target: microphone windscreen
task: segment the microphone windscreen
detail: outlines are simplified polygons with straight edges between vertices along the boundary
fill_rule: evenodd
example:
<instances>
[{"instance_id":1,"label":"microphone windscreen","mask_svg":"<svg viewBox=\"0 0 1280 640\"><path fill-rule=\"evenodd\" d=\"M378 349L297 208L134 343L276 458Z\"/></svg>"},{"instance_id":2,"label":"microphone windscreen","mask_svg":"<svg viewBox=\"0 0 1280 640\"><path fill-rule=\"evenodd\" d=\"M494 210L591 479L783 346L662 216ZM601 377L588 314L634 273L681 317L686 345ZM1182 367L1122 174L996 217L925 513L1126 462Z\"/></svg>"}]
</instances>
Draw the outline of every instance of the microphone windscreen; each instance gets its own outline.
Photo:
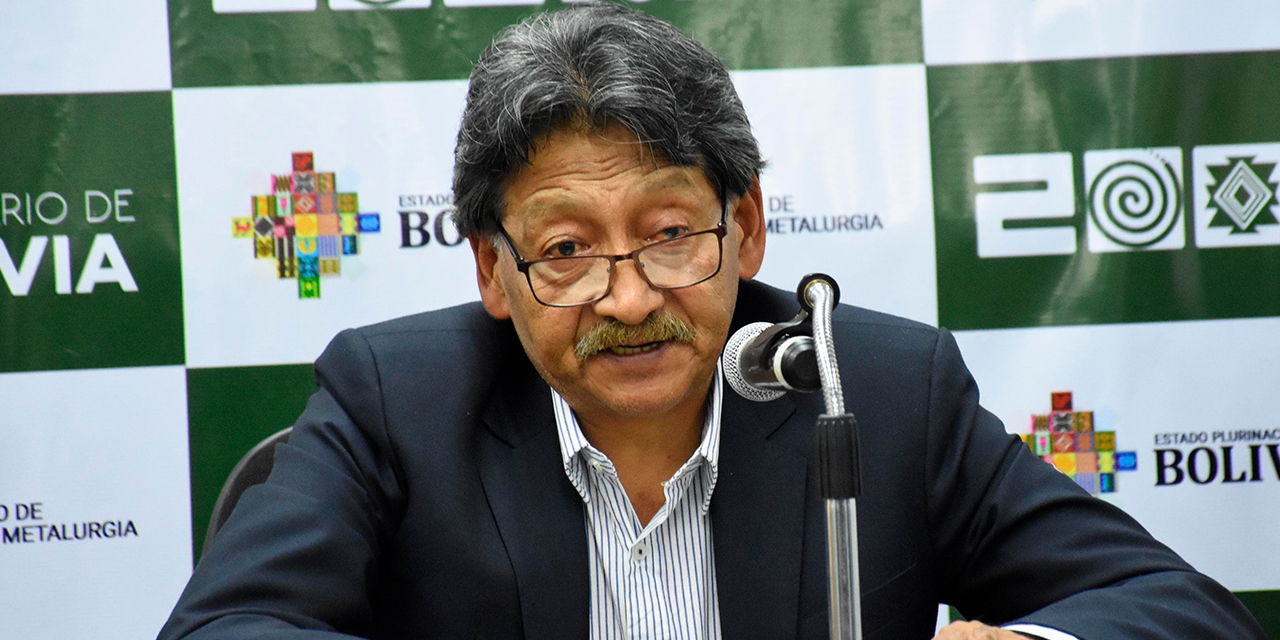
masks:
<instances>
[{"instance_id":1,"label":"microphone windscreen","mask_svg":"<svg viewBox=\"0 0 1280 640\"><path fill-rule=\"evenodd\" d=\"M783 396L786 392L770 389L757 388L747 381L742 372L741 355L749 343L773 325L767 322L757 322L743 327L733 334L727 342L722 358L724 375L730 386L741 396L749 400L757 402L765 402L774 400Z\"/></svg>"}]
</instances>

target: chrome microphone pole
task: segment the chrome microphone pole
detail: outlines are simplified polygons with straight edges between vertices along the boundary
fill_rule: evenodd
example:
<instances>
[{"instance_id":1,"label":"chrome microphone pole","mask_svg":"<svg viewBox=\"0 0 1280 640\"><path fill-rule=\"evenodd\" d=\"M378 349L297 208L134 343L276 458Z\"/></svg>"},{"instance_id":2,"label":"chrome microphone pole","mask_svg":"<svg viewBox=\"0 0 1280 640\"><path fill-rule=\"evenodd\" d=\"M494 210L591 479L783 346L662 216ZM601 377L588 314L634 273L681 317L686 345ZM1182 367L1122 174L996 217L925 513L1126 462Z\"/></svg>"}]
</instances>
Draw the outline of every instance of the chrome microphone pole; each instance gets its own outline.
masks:
<instances>
[{"instance_id":1,"label":"chrome microphone pole","mask_svg":"<svg viewBox=\"0 0 1280 640\"><path fill-rule=\"evenodd\" d=\"M832 316L840 292L833 279L823 274L812 274L803 279L797 292L801 305L811 314L814 344L826 412L818 417L816 430L821 492L825 502L827 527L829 598L829 627L831 640L862 640L856 508L856 500L860 492L859 440L856 419L846 412L833 339Z\"/></svg>"}]
</instances>

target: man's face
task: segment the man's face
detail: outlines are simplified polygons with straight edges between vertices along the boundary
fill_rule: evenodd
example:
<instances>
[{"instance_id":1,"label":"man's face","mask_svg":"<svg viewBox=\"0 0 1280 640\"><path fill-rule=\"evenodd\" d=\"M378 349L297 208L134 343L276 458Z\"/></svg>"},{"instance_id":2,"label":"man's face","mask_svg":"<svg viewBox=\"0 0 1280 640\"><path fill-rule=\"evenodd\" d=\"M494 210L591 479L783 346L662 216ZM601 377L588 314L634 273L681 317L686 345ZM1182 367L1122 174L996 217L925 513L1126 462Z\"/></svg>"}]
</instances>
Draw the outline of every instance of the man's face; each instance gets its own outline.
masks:
<instances>
[{"instance_id":1,"label":"man's face","mask_svg":"<svg viewBox=\"0 0 1280 640\"><path fill-rule=\"evenodd\" d=\"M488 311L497 318L511 318L529 358L543 377L588 421L657 418L685 410L700 411L725 340L736 299L738 278L754 276L764 255L764 228L758 186L730 205L720 273L705 282L682 289L659 290L648 285L632 260L617 262L608 294L598 302L562 309L539 304L508 250L498 250L486 239L472 238L482 298ZM711 229L719 223L723 206L700 168L673 166L661 161L626 128L615 126L600 131L559 130L544 138L527 165L506 180L503 226L523 259L530 260L572 254L620 255L674 235ZM636 342L580 358L574 348L594 327L612 320L632 326L666 312L695 330L693 341Z\"/></svg>"}]
</instances>

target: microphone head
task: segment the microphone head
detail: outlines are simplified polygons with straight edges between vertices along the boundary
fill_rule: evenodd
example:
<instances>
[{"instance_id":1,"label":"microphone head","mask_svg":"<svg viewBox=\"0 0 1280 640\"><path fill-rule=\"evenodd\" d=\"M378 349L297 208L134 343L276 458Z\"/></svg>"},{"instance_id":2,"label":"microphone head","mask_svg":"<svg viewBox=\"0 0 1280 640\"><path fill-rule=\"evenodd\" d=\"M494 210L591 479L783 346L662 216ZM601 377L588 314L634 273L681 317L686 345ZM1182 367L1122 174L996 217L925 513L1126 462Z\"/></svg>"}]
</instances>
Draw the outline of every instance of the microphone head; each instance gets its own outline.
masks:
<instances>
[{"instance_id":1,"label":"microphone head","mask_svg":"<svg viewBox=\"0 0 1280 640\"><path fill-rule=\"evenodd\" d=\"M761 389L753 386L743 377L741 358L742 353L750 342L773 325L767 322L757 322L743 327L733 334L727 342L722 358L724 376L733 390L746 399L757 402L765 402L775 400L783 396L786 392L769 389Z\"/></svg>"}]
</instances>

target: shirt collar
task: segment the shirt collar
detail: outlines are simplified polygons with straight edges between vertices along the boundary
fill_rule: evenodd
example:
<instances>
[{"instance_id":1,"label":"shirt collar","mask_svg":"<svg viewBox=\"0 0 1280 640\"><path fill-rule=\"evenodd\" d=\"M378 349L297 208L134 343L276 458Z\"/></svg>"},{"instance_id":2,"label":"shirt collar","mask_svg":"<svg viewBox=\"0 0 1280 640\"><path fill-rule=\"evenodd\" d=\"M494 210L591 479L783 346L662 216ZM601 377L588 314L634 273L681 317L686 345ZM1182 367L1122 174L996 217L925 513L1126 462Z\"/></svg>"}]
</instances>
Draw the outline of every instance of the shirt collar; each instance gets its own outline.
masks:
<instances>
[{"instance_id":1,"label":"shirt collar","mask_svg":"<svg viewBox=\"0 0 1280 640\"><path fill-rule=\"evenodd\" d=\"M702 513L707 513L712 493L718 474L718 459L720 439L723 387L722 363L718 360L705 415L701 442L690 458L676 475L681 473L691 466L701 466L705 481L705 493L702 497ZM590 501L590 493L584 475L581 454L583 450L591 447L581 430L575 414L567 401L553 389L551 391L558 438L565 474L586 503Z\"/></svg>"}]
</instances>

